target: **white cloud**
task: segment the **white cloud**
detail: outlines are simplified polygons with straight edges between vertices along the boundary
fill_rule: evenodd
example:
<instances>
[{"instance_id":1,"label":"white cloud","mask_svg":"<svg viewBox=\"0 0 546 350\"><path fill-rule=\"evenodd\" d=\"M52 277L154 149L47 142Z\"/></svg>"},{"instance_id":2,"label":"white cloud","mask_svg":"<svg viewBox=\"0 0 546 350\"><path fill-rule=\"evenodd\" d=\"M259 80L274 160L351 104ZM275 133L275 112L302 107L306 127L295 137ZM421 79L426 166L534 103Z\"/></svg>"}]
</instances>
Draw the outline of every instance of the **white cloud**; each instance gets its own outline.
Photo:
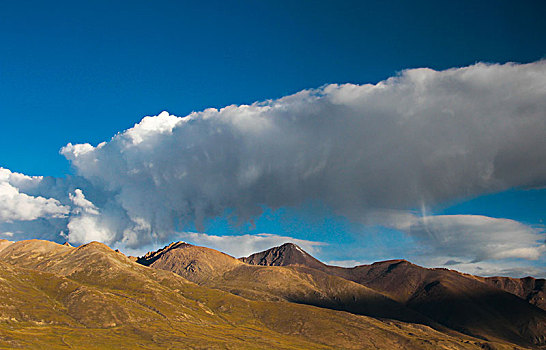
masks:
<instances>
[{"instance_id":1,"label":"white cloud","mask_svg":"<svg viewBox=\"0 0 546 350\"><path fill-rule=\"evenodd\" d=\"M442 71L427 69L413 69L375 85L332 85L265 102L207 110L179 118L165 112L156 117L147 117L130 129L115 136L108 142L95 147L88 145L67 145L61 152L70 160L80 176L91 183L90 193L99 189L115 199L108 202L124 213L125 228L116 233L117 240L121 240L125 229L143 225L132 220L146 221L149 231L141 230L137 240L143 244L168 236L179 223L196 221L199 226L203 219L220 215L230 208L240 220L248 220L260 214L263 207L297 206L312 200L321 201L338 213L354 220L368 219L373 212L416 208L422 203L430 204L515 187L546 186L546 60L530 64L476 65Z\"/></svg>"},{"instance_id":2,"label":"white cloud","mask_svg":"<svg viewBox=\"0 0 546 350\"><path fill-rule=\"evenodd\" d=\"M210 235L203 233L188 232L178 233L177 237L180 239L196 245L206 246L226 253L233 256L238 257L248 256L248 255L290 242L296 244L311 254L316 254L319 250L321 246L325 246L325 243L299 239L290 237L264 233L258 234L249 234L234 236L224 236Z\"/></svg>"},{"instance_id":3,"label":"white cloud","mask_svg":"<svg viewBox=\"0 0 546 350\"><path fill-rule=\"evenodd\" d=\"M430 257L412 261L423 266L434 268L443 267L454 270L479 276L489 277L490 276L505 276L519 278L530 276L537 278L546 278L546 271L544 268L544 264L538 265L533 265L516 259L488 261L470 262L453 261L447 264L446 263L446 257L438 256L436 257Z\"/></svg>"},{"instance_id":4,"label":"white cloud","mask_svg":"<svg viewBox=\"0 0 546 350\"><path fill-rule=\"evenodd\" d=\"M475 262L486 260L495 260L513 258L536 260L546 251L544 240L546 236L543 231L523 224L513 220L475 215L439 215L435 216L415 217L414 221L406 230L425 250L429 255L471 260Z\"/></svg>"},{"instance_id":5,"label":"white cloud","mask_svg":"<svg viewBox=\"0 0 546 350\"><path fill-rule=\"evenodd\" d=\"M69 193L69 198L75 206L74 213L79 214L82 212L95 215L99 215L99 211L93 203L86 199L81 189L75 189L74 194Z\"/></svg>"},{"instance_id":6,"label":"white cloud","mask_svg":"<svg viewBox=\"0 0 546 350\"><path fill-rule=\"evenodd\" d=\"M353 267L361 265L365 265L373 262L363 262L359 260L354 260L350 259L348 260L332 260L325 262L326 264L334 266L349 267Z\"/></svg>"},{"instance_id":7,"label":"white cloud","mask_svg":"<svg viewBox=\"0 0 546 350\"><path fill-rule=\"evenodd\" d=\"M68 233L66 237L70 243L79 244L87 243L91 241L97 241L109 244L113 242L114 235L112 230L108 227L96 206L90 201L86 199L81 189L75 189L74 194L70 193L69 197L73 204L73 207L70 218L67 225Z\"/></svg>"},{"instance_id":8,"label":"white cloud","mask_svg":"<svg viewBox=\"0 0 546 350\"><path fill-rule=\"evenodd\" d=\"M112 232L107 228L101 225L98 217L94 216L83 215L81 216L76 216L71 218L67 225L68 232L67 238L69 242L77 245L87 243L93 241L97 241L109 244L112 242Z\"/></svg>"},{"instance_id":9,"label":"white cloud","mask_svg":"<svg viewBox=\"0 0 546 350\"><path fill-rule=\"evenodd\" d=\"M69 208L60 204L59 200L52 198L46 198L39 196L36 197L22 193L16 185L25 186L34 184L42 179L38 177L35 178L12 172L4 168L0 168L0 221L11 222L20 220L25 221L33 220L44 217L51 217L56 218L65 216L68 212Z\"/></svg>"},{"instance_id":10,"label":"white cloud","mask_svg":"<svg viewBox=\"0 0 546 350\"><path fill-rule=\"evenodd\" d=\"M173 116L166 112L161 112L157 117L146 117L142 119L140 123L137 124L132 128L125 131L124 135L130 139L133 145L139 144L148 139L158 134L171 133L173 128L184 120L184 118Z\"/></svg>"}]
</instances>

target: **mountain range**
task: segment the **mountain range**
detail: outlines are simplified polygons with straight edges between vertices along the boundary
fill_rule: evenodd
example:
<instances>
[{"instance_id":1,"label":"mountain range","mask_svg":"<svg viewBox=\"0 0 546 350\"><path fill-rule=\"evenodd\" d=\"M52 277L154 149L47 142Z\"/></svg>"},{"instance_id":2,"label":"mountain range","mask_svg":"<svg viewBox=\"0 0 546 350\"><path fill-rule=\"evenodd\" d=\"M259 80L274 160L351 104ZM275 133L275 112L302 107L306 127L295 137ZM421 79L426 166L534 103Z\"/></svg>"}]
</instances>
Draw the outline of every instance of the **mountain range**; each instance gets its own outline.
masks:
<instances>
[{"instance_id":1,"label":"mountain range","mask_svg":"<svg viewBox=\"0 0 546 350\"><path fill-rule=\"evenodd\" d=\"M100 243L94 242L77 247L39 240L13 242L0 240L0 348L132 349L136 348L243 349L546 349L546 316L543 279L472 276L452 270L423 268L404 260L392 260L349 268L325 265L296 245L290 243L238 259L213 249L177 242L138 258L129 257Z\"/></svg>"}]
</instances>

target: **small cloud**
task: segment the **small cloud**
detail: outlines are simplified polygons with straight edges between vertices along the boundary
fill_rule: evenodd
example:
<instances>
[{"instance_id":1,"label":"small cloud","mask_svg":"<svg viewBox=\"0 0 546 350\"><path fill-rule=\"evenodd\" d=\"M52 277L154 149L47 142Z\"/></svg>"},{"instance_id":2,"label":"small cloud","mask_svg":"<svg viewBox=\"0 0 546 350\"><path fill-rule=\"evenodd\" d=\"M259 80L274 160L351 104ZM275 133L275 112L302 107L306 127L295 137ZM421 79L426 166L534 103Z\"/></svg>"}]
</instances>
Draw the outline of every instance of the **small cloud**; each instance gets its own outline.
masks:
<instances>
[{"instance_id":1,"label":"small cloud","mask_svg":"<svg viewBox=\"0 0 546 350\"><path fill-rule=\"evenodd\" d=\"M329 260L331 261L327 261L326 264L334 266L349 267L353 267L361 265L365 265L366 264L362 262L357 260Z\"/></svg>"},{"instance_id":2,"label":"small cloud","mask_svg":"<svg viewBox=\"0 0 546 350\"><path fill-rule=\"evenodd\" d=\"M457 265L462 263L461 261L453 260L449 260L447 261L442 265L446 266Z\"/></svg>"}]
</instances>

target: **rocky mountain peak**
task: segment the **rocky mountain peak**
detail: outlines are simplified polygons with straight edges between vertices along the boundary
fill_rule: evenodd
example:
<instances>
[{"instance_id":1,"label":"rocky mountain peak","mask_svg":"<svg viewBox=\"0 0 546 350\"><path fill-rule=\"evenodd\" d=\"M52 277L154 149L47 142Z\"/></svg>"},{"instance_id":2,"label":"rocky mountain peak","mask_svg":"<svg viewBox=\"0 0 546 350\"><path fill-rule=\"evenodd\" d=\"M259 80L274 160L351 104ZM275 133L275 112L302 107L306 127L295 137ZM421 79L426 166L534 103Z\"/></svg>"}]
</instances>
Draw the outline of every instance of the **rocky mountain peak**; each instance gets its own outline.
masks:
<instances>
[{"instance_id":1,"label":"rocky mountain peak","mask_svg":"<svg viewBox=\"0 0 546 350\"><path fill-rule=\"evenodd\" d=\"M297 245L291 242L257 253L251 255L247 257L240 258L240 260L246 263L254 265L275 266L301 265L309 267L321 268L325 265L313 257Z\"/></svg>"}]
</instances>

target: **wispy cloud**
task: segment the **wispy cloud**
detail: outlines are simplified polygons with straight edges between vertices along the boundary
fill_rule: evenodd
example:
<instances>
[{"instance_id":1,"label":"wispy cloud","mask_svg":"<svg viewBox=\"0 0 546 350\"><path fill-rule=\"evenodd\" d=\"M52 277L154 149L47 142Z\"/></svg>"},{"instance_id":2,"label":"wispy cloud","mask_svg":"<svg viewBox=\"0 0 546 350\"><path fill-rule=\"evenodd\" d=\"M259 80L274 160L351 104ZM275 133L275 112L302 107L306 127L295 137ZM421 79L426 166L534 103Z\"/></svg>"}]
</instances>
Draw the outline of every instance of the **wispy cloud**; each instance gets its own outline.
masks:
<instances>
[{"instance_id":1,"label":"wispy cloud","mask_svg":"<svg viewBox=\"0 0 546 350\"><path fill-rule=\"evenodd\" d=\"M530 276L537 278L546 278L546 271L544 268L544 264L540 265L533 265L517 259L482 261L477 262L449 261L445 262L445 257L438 256L436 257L424 257L415 262L428 267L444 267L450 269L475 275L487 277L492 276L508 276L518 278Z\"/></svg>"},{"instance_id":2,"label":"wispy cloud","mask_svg":"<svg viewBox=\"0 0 546 350\"><path fill-rule=\"evenodd\" d=\"M475 215L440 215L434 216L416 217L413 223L406 227L405 231L413 237L420 246L424 247L423 253L435 256L444 256L477 262L485 260L494 260L514 258L536 260L546 251L546 246L544 242L546 235L542 229L534 228L513 220Z\"/></svg>"}]
</instances>

